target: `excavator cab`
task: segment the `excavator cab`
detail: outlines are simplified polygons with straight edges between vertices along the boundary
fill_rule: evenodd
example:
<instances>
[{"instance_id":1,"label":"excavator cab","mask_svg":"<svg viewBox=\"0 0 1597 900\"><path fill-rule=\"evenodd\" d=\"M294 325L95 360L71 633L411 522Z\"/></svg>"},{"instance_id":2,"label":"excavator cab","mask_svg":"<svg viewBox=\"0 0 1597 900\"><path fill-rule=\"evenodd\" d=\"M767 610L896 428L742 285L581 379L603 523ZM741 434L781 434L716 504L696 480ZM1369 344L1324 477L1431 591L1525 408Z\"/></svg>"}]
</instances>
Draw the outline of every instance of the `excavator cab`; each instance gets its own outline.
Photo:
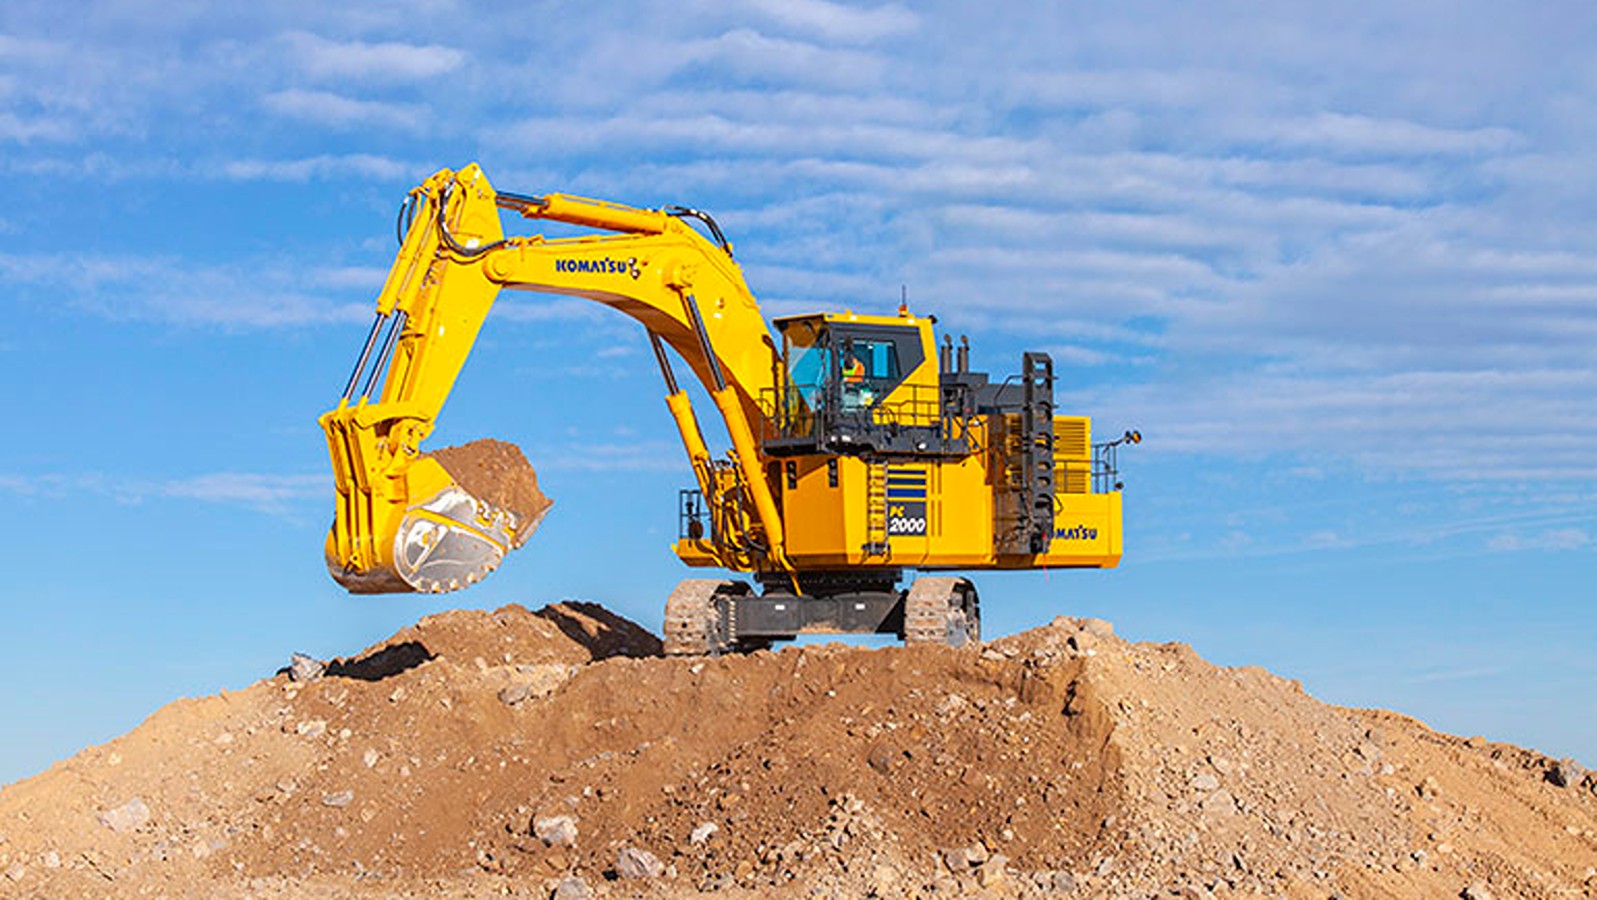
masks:
<instances>
[{"instance_id":1,"label":"excavator cab","mask_svg":"<svg viewBox=\"0 0 1597 900\"><path fill-rule=\"evenodd\" d=\"M943 391L936 366L930 363L931 321L909 317L865 316L845 312L780 318L774 323L782 339L782 353L775 379L777 399L769 403L774 434L765 442L765 450L776 457L824 453L852 455L930 456L959 455L969 451L964 442L955 440L944 412Z\"/></svg>"}]
</instances>

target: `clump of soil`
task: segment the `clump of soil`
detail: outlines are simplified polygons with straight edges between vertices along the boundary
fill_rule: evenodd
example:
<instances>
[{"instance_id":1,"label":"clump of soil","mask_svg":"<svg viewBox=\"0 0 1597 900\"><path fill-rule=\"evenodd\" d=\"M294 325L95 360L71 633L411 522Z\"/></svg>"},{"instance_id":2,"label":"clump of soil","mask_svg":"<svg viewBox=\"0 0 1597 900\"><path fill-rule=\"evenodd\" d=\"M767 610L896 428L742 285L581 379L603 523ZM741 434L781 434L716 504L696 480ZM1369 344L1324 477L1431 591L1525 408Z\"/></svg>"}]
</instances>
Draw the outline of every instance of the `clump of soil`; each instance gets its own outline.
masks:
<instances>
[{"instance_id":1,"label":"clump of soil","mask_svg":"<svg viewBox=\"0 0 1597 900\"><path fill-rule=\"evenodd\" d=\"M540 490L536 473L517 444L485 438L423 454L436 460L462 488L480 500L512 512L517 517L516 546L521 546L532 533L552 505L552 501Z\"/></svg>"},{"instance_id":2,"label":"clump of soil","mask_svg":"<svg viewBox=\"0 0 1597 900\"><path fill-rule=\"evenodd\" d=\"M1184 646L1124 643L1105 622L1069 620L979 646L866 649L824 645L709 659L662 658L654 635L592 604L558 604L532 613L518 606L434 615L305 682L280 673L238 692L168 705L131 733L0 791L0 896L517 897L683 897L941 897L1597 897L1597 778L1575 764L1506 745L1442 735L1395 713L1332 708L1264 670L1214 668Z\"/></svg>"}]
</instances>

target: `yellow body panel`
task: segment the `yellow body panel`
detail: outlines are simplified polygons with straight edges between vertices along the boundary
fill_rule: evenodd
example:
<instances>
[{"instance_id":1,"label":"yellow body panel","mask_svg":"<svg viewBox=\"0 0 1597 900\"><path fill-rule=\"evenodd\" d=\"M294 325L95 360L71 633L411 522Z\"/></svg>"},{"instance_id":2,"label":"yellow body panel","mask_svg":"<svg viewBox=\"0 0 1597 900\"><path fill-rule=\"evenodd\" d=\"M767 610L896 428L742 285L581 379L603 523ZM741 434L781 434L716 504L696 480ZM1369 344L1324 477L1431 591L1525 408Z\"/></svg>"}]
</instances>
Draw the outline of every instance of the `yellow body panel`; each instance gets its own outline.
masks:
<instances>
[{"instance_id":1,"label":"yellow body panel","mask_svg":"<svg viewBox=\"0 0 1597 900\"><path fill-rule=\"evenodd\" d=\"M1118 565L1122 552L1122 497L1118 491L1100 494L1056 494L1054 536L1048 553L1036 558L1036 565L1047 568L1064 567L1113 567Z\"/></svg>"},{"instance_id":2,"label":"yellow body panel","mask_svg":"<svg viewBox=\"0 0 1597 900\"><path fill-rule=\"evenodd\" d=\"M798 571L907 567L926 569L1001 569L1115 567L1122 555L1121 493L1091 493L1090 421L1084 417L1059 417L1055 433L1067 432L1075 438L1058 450L1056 470L1077 472L1080 476L1057 480L1054 501L1055 533L1046 554L999 554L996 549L992 456L979 453L958 460L901 462L869 461L858 457L822 455L804 456L771 462L787 538L787 556ZM717 567L721 564L704 541L679 540L674 549L689 566ZM872 503L872 475L886 479L889 492L881 504ZM866 549L879 534L885 538L885 552L871 553ZM987 431L978 421L972 435L983 438Z\"/></svg>"}]
</instances>

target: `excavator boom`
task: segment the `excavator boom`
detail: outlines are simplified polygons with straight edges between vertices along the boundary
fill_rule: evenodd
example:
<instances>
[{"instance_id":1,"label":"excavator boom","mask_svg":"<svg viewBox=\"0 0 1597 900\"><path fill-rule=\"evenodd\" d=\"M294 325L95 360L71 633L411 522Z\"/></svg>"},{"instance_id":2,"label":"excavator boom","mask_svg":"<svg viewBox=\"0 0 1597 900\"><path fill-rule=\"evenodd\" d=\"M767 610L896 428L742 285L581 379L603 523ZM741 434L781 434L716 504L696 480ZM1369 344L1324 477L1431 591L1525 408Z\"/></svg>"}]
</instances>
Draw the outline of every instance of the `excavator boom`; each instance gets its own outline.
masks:
<instances>
[{"instance_id":1,"label":"excavator boom","mask_svg":"<svg viewBox=\"0 0 1597 900\"><path fill-rule=\"evenodd\" d=\"M329 443L338 494L338 511L325 548L329 569L338 582L353 592L449 591L464 587L487 575L537 527L543 511L516 511L466 489L447 467L421 450L501 288L580 296L622 311L645 325L668 381L668 402L704 496L718 499L727 514L719 545L729 564L782 568L782 524L758 459L759 396L770 387L775 361L774 343L726 243L711 222L714 244L681 220L703 215L683 208L649 210L556 194L537 196L497 193L474 164L458 172L443 169L410 193L405 212L409 226L377 302L376 317L339 404L319 419ZM686 394L677 386L663 347L673 347L705 387L728 429L733 449L726 464L711 458ZM601 233L561 239L504 236L499 210L513 210L523 216L599 229Z\"/></svg>"}]
</instances>

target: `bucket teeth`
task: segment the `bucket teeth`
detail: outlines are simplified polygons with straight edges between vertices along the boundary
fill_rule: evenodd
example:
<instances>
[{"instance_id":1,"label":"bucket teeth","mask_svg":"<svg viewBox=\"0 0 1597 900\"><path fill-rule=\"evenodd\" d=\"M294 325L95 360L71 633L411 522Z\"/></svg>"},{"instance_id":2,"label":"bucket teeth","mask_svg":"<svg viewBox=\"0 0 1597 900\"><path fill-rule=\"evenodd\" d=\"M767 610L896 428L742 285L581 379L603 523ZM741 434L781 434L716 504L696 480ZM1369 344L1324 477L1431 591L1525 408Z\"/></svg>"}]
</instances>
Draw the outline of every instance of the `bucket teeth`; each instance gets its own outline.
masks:
<instances>
[{"instance_id":1,"label":"bucket teeth","mask_svg":"<svg viewBox=\"0 0 1597 900\"><path fill-rule=\"evenodd\" d=\"M509 550L519 546L525 539L517 534L521 525L513 513L481 501L455 484L406 511L393 541L393 566L360 573L329 565L333 578L352 593L383 593L406 592L441 593L458 590L480 580L497 568Z\"/></svg>"},{"instance_id":2,"label":"bucket teeth","mask_svg":"<svg viewBox=\"0 0 1597 900\"><path fill-rule=\"evenodd\" d=\"M480 579L497 568L506 553L515 545L516 518L511 512L488 505L457 486L453 486L407 511L395 539L394 552L395 568L400 577L415 590L432 593L453 591Z\"/></svg>"},{"instance_id":3,"label":"bucket teeth","mask_svg":"<svg viewBox=\"0 0 1597 900\"><path fill-rule=\"evenodd\" d=\"M387 459L380 448L365 447L381 464L364 464L339 471L340 506L324 547L332 578L352 593L439 593L459 590L482 580L497 568L507 554L523 545L539 525L553 503L538 490L536 475L518 447L506 442L484 439L414 457ZM328 428L335 460L362 456L347 451L345 431ZM368 436L357 428L356 437Z\"/></svg>"}]
</instances>

